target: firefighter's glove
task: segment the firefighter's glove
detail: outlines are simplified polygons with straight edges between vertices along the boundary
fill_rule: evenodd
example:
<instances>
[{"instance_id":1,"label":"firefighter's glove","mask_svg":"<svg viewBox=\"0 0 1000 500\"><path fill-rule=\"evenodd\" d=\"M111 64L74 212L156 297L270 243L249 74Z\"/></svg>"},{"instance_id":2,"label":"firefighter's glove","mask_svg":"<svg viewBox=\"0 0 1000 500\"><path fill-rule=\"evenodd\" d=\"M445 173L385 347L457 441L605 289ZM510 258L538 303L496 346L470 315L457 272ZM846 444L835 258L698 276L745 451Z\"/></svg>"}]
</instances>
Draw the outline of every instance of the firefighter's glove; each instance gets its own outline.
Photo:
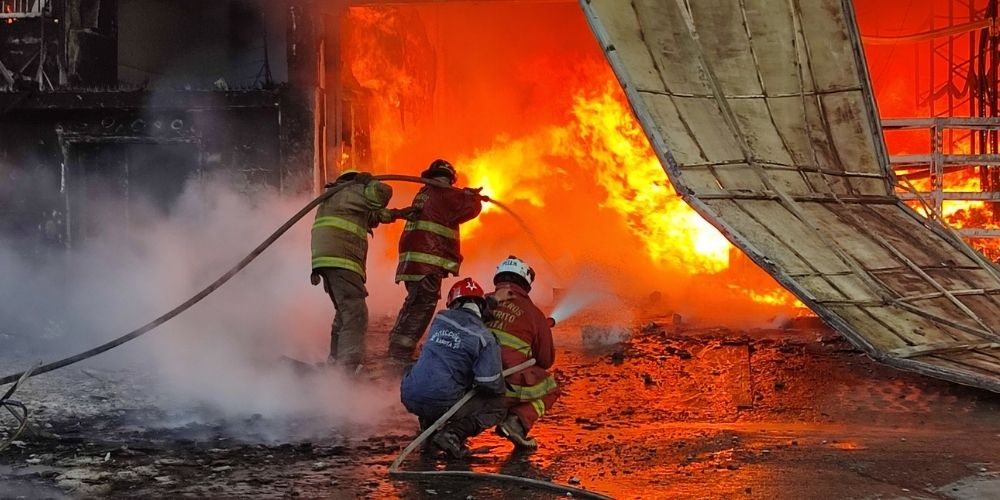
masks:
<instances>
[{"instance_id":1,"label":"firefighter's glove","mask_svg":"<svg viewBox=\"0 0 1000 500\"><path fill-rule=\"evenodd\" d=\"M404 209L399 210L400 216L408 221L415 221L419 219L422 210L418 207L409 207Z\"/></svg>"},{"instance_id":2,"label":"firefighter's glove","mask_svg":"<svg viewBox=\"0 0 1000 500\"><path fill-rule=\"evenodd\" d=\"M410 207L403 209L390 209L390 213L393 221L401 219L405 219L409 221L414 221L418 219L420 214L420 209L416 207Z\"/></svg>"},{"instance_id":3,"label":"firefighter's glove","mask_svg":"<svg viewBox=\"0 0 1000 500\"><path fill-rule=\"evenodd\" d=\"M489 197L482 194L483 187L475 188L467 187L462 190L467 194L476 197L483 201L489 201Z\"/></svg>"},{"instance_id":4,"label":"firefighter's glove","mask_svg":"<svg viewBox=\"0 0 1000 500\"><path fill-rule=\"evenodd\" d=\"M313 286L320 284L321 280L320 276L316 271L312 272L310 277L310 281Z\"/></svg>"}]
</instances>

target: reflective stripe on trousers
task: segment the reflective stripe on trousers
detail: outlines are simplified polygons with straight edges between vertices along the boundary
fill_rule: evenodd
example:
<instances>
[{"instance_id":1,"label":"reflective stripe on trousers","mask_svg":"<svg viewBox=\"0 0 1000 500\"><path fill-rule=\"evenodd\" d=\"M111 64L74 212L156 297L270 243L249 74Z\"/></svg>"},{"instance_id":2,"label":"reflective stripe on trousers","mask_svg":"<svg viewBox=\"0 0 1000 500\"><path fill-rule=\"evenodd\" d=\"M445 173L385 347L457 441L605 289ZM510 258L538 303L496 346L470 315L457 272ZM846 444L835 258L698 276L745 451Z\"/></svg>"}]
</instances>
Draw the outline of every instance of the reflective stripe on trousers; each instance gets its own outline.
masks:
<instances>
[{"instance_id":1,"label":"reflective stripe on trousers","mask_svg":"<svg viewBox=\"0 0 1000 500\"><path fill-rule=\"evenodd\" d=\"M506 391L506 397L524 401L538 400L556 388L557 384L551 376L547 376L541 383L530 386L524 386L512 384L508 384L510 389Z\"/></svg>"},{"instance_id":2,"label":"reflective stripe on trousers","mask_svg":"<svg viewBox=\"0 0 1000 500\"><path fill-rule=\"evenodd\" d=\"M539 417L543 416L545 412L545 405L543 401L539 399L531 400L531 405Z\"/></svg>"}]
</instances>

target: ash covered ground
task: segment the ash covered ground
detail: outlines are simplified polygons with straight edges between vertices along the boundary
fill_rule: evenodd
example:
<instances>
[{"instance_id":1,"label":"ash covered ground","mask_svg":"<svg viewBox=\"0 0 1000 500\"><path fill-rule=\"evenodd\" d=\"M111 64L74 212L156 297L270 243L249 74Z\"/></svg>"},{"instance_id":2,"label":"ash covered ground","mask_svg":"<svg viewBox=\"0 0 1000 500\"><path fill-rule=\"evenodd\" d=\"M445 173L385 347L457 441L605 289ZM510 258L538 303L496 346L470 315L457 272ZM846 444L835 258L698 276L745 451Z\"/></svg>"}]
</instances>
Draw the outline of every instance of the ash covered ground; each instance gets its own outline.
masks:
<instances>
[{"instance_id":1,"label":"ash covered ground","mask_svg":"<svg viewBox=\"0 0 1000 500\"><path fill-rule=\"evenodd\" d=\"M645 318L629 328L606 331L599 317L576 319L556 327L560 345L555 373L564 395L533 431L542 446L532 454L514 453L508 442L490 434L472 440L475 457L466 463L448 462L415 453L402 466L409 470L441 468L497 472L568 483L621 498L994 498L1000 495L1000 465L998 457L1000 395L881 367L812 319L793 322L791 328L745 330L686 327L671 317ZM387 466L416 434L416 422L398 405L375 426L356 424L329 427L322 418L303 415L282 418L214 416L209 408L177 403L149 389L155 382L140 365L106 370L96 362L84 368L74 366L33 379L15 395L31 409L34 432L27 432L0 457L0 497L263 497L549 498L551 493L496 483L452 480L402 481L387 478ZM383 345L389 322L373 324L372 345ZM1 366L21 366L31 361L7 350ZM603 345L582 342L582 331L597 335ZM631 338L620 344L612 343L622 333ZM374 386L358 383L358 391L372 391ZM384 397L397 397L389 388Z\"/></svg>"}]
</instances>

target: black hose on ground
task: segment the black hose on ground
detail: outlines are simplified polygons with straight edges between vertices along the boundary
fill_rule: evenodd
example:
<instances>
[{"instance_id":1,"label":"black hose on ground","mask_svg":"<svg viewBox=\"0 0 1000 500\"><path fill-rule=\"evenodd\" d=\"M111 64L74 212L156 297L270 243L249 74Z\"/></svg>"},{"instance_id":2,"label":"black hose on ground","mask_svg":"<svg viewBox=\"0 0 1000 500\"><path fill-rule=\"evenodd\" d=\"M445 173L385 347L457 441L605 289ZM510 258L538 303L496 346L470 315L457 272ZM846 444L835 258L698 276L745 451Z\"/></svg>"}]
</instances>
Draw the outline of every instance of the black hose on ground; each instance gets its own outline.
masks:
<instances>
[{"instance_id":1,"label":"black hose on ground","mask_svg":"<svg viewBox=\"0 0 1000 500\"><path fill-rule=\"evenodd\" d=\"M0 398L0 406L8 411L18 423L18 427L13 434L0 442L0 453L11 445L29 426L29 421L28 419L30 412L24 404L10 399L20 386L30 377L37 366L29 369L22 373L16 382ZM20 416L16 411L21 411Z\"/></svg>"}]
</instances>

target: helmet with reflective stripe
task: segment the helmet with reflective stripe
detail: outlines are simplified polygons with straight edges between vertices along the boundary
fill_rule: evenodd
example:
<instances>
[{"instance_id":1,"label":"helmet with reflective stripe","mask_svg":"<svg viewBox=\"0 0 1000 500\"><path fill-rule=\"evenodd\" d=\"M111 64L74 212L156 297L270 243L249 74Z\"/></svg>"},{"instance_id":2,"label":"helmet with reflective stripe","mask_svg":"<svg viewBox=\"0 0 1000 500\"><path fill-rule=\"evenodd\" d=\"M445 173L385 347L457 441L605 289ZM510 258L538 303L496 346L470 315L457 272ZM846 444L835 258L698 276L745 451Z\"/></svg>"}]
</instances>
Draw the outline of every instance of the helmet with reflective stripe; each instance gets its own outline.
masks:
<instances>
[{"instance_id":1,"label":"helmet with reflective stripe","mask_svg":"<svg viewBox=\"0 0 1000 500\"><path fill-rule=\"evenodd\" d=\"M457 178L456 168L446 160L440 159L435 159L426 170L421 173L421 177L430 179L438 177L445 177L449 178L451 183L456 182Z\"/></svg>"},{"instance_id":2,"label":"helmet with reflective stripe","mask_svg":"<svg viewBox=\"0 0 1000 500\"><path fill-rule=\"evenodd\" d=\"M466 278L452 285L447 297L447 306L452 307L455 302L461 299L472 299L477 301L481 305L485 305L485 291L477 282L470 278Z\"/></svg>"},{"instance_id":3,"label":"helmet with reflective stripe","mask_svg":"<svg viewBox=\"0 0 1000 500\"><path fill-rule=\"evenodd\" d=\"M535 272L528 264L515 256L511 255L497 266L497 270L494 276L494 284L505 281L509 281L511 277L518 278L524 282L513 281L527 287L526 288L530 291L531 286L535 278Z\"/></svg>"}]
</instances>

